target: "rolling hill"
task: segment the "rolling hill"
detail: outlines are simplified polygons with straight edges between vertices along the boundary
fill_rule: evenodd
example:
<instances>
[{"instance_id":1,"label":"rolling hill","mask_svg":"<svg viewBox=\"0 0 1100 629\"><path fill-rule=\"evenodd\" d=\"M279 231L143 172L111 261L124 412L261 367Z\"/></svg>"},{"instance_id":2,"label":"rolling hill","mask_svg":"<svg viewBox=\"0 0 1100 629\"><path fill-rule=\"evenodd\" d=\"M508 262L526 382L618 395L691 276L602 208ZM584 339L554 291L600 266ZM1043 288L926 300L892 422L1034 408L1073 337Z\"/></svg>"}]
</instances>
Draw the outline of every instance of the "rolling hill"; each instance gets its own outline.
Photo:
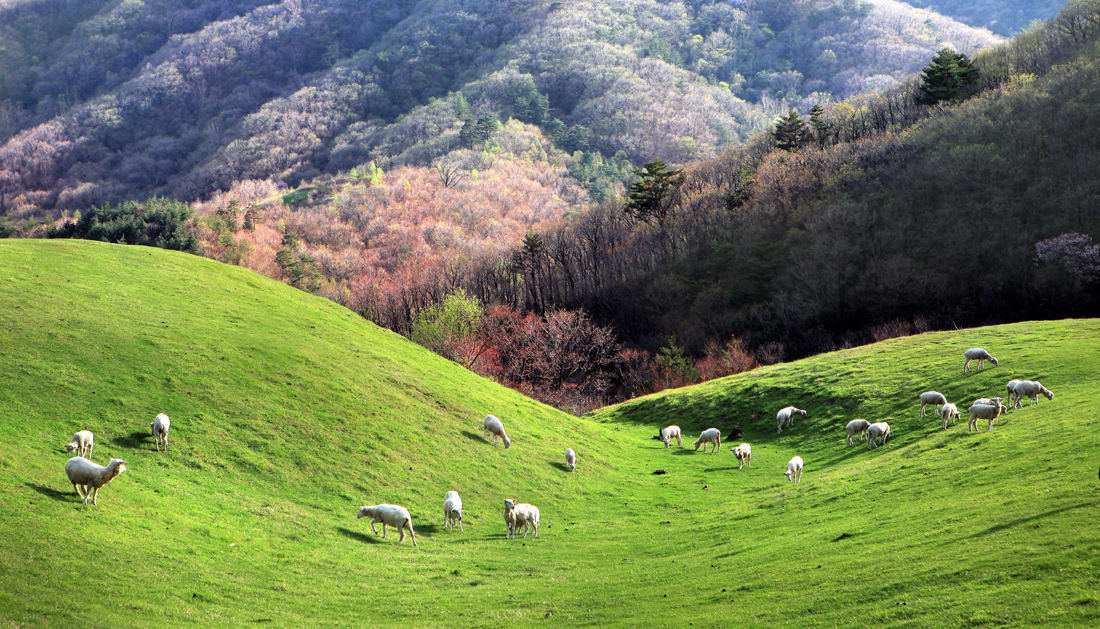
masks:
<instances>
[{"instance_id":1,"label":"rolling hill","mask_svg":"<svg viewBox=\"0 0 1100 629\"><path fill-rule=\"evenodd\" d=\"M0 241L0 577L0 624L11 626L351 626L496 627L531 621L572 626L729 626L735 622L769 626L1092 625L1100 618L1100 547L1093 533L1098 506L1097 368L1100 363L1100 321L1032 322L920 335L774 366L571 418L482 379L329 302L237 268L177 252L86 242ZM971 434L917 418L916 395L932 388L961 403L999 391L1010 377L1040 378L1056 397L1011 413L992 433ZM99 507L83 507L63 476L64 444L81 427L97 433L96 461L124 457L130 470L101 491ZM694 436L704 427L741 425L754 449L753 467L738 473L728 443L717 455L662 447L651 435L672 421ZM358 504L404 503L413 514L420 547L380 539L354 517ZM532 502L543 510L540 538L505 542L499 506L506 496ZM896 436L882 448L846 447L842 425L855 416L891 422ZM440 502L447 489L459 489L467 506L466 534L442 530ZM487 411L503 418L515 443L507 450L484 443L479 424ZM962 350L983 345L1001 360L999 367L962 375ZM172 451L156 453L147 426L158 411L173 417ZM811 413L777 438L773 414L790 403ZM787 485L780 471L794 453L808 462L801 485ZM579 469L571 475L560 461L567 445L579 452Z\"/></svg>"}]
</instances>

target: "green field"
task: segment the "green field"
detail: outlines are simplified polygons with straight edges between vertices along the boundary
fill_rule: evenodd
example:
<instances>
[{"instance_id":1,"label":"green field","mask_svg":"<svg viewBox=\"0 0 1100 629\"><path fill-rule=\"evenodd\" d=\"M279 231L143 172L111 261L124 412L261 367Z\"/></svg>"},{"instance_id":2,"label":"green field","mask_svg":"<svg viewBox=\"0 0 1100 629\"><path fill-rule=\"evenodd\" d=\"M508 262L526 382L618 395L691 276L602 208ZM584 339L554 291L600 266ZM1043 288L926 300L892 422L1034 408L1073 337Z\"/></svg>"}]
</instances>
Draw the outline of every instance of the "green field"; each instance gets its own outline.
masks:
<instances>
[{"instance_id":1,"label":"green field","mask_svg":"<svg viewBox=\"0 0 1100 629\"><path fill-rule=\"evenodd\" d=\"M497 386L331 303L238 268L175 252L83 242L2 240L0 244L0 627L212 626L503 627L522 621L550 626L694 627L765 626L1100 626L1100 377L1100 321L1036 322L916 336L776 366L638 400L576 419ZM964 421L943 432L936 418L918 419L918 393L935 388L964 409L975 397L997 394L1011 378L1040 379L1056 396L999 419L993 433L968 434ZM83 427L96 433L95 461L124 457L130 470L100 491L98 507L83 506L64 476L65 443ZM356 508L380 502L404 504L412 512L420 548L374 535ZM754 449L753 467L738 472L730 443L715 455L692 452L690 443L702 428L741 425ZM540 506L541 537L505 541L501 502L512 497ZM855 417L889 421L895 436L879 450L846 446L843 425ZM442 529L442 497L449 488L461 492L466 506L466 533ZM480 423L487 412L502 417L514 442L509 450L484 443ZM1000 366L963 375L963 350L982 345L1000 359ZM148 426L158 411L172 417L171 452L156 453ZM685 428L686 449L666 449L651 436L668 422ZM810 412L777 437L774 413L790 403ZM807 460L802 484L789 486L780 472L794 453ZM564 448L578 451L579 469L565 471Z\"/></svg>"}]
</instances>

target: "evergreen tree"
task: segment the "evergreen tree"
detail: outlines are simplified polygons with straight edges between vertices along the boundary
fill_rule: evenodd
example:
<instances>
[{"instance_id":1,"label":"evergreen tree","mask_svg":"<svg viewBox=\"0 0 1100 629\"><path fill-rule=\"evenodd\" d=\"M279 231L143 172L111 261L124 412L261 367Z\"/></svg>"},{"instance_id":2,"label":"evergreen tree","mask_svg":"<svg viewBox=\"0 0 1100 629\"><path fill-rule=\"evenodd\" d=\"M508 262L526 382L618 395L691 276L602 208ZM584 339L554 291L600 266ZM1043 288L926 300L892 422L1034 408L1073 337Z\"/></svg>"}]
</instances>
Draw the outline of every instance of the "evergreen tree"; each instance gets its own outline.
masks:
<instances>
[{"instance_id":1,"label":"evergreen tree","mask_svg":"<svg viewBox=\"0 0 1100 629\"><path fill-rule=\"evenodd\" d=\"M923 69L921 77L921 94L919 99L922 104L931 105L944 101L951 103L961 102L973 94L979 77L979 69L964 55L945 48L935 55L929 65Z\"/></svg>"},{"instance_id":2,"label":"evergreen tree","mask_svg":"<svg viewBox=\"0 0 1100 629\"><path fill-rule=\"evenodd\" d=\"M773 134L776 140L777 147L782 150L794 151L802 147L808 140L806 124L795 109L790 109L788 116L776 122Z\"/></svg>"},{"instance_id":3,"label":"evergreen tree","mask_svg":"<svg viewBox=\"0 0 1100 629\"><path fill-rule=\"evenodd\" d=\"M819 104L815 104L810 113L810 125L813 130L813 135L815 136L818 148L824 148L829 132L833 125L825 121L822 117L826 111Z\"/></svg>"},{"instance_id":4,"label":"evergreen tree","mask_svg":"<svg viewBox=\"0 0 1100 629\"><path fill-rule=\"evenodd\" d=\"M676 197L676 193L685 180L684 169L670 170L661 159L654 159L642 169L634 169L634 175L640 179L630 185L628 200L624 208L625 212L637 220L647 222L654 220L663 228L665 222L671 214Z\"/></svg>"}]
</instances>

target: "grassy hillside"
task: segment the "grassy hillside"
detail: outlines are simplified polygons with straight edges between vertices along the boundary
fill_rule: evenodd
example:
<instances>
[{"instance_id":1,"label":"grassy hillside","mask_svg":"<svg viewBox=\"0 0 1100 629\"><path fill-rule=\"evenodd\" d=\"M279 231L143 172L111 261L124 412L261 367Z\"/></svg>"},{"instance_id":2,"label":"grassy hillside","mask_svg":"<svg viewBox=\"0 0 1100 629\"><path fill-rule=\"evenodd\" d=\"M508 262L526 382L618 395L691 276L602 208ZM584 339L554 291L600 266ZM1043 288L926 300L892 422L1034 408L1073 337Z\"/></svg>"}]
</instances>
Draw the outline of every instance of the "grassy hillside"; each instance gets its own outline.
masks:
<instances>
[{"instance_id":1,"label":"grassy hillside","mask_svg":"<svg viewBox=\"0 0 1100 629\"><path fill-rule=\"evenodd\" d=\"M482 380L330 303L236 268L169 251L81 242L2 241L0 250L0 580L0 626L254 626L502 626L524 621L573 626L729 626L735 616L761 626L1091 625L1100 617L1097 458L1097 368L1100 363L1100 322L1033 323L906 338L765 369L571 418ZM933 387L959 403L997 391L1012 377L1040 378L1057 395L1009 416L991 433L971 434L917 418L916 395ZM131 469L101 491L99 507L82 507L63 475L64 443L81 427L97 433L96 461L124 457ZM663 447L650 436L671 420L694 437L702 427L741 424L756 451L752 468L738 473L729 445L713 456ZM354 517L358 504L403 503L413 512L420 547L380 539ZM543 509L540 539L504 541L500 501L513 496ZM844 446L843 424L857 416L890 421L896 436L880 450ZM448 488L462 492L468 509L465 534L441 529L441 501ZM479 423L487 411L503 418L515 442L509 451L483 443ZM983 345L1001 360L1001 366L962 376L962 350ZM158 411L173 417L172 452L156 453L147 426ZM787 403L809 409L810 416L776 438L773 414ZM779 472L793 453L808 462L802 485L788 486ZM578 450L580 468L571 475L560 464L566 446Z\"/></svg>"}]
</instances>

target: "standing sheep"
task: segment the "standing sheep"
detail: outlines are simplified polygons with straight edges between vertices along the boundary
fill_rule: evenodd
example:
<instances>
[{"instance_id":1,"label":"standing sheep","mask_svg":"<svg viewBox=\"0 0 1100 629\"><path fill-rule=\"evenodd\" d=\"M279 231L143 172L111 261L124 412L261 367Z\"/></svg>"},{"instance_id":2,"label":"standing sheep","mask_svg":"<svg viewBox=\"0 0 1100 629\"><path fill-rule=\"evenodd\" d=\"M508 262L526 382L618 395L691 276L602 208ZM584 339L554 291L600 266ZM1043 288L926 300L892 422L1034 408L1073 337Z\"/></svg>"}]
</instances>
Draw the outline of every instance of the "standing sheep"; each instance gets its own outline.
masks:
<instances>
[{"instance_id":1,"label":"standing sheep","mask_svg":"<svg viewBox=\"0 0 1100 629\"><path fill-rule=\"evenodd\" d=\"M975 404L969 408L969 413L968 432L977 432L977 419L985 419L989 422L987 431L992 431L995 419L1008 410L1004 405L998 403L994 405Z\"/></svg>"},{"instance_id":2,"label":"standing sheep","mask_svg":"<svg viewBox=\"0 0 1100 629\"><path fill-rule=\"evenodd\" d=\"M97 506L98 492L101 487L109 483L120 474L127 471L124 460L112 458L106 467L97 464L85 458L78 456L69 460L65 466L65 472L74 489L83 499L83 504L86 505L90 494L93 499L93 505Z\"/></svg>"},{"instance_id":3,"label":"standing sheep","mask_svg":"<svg viewBox=\"0 0 1100 629\"><path fill-rule=\"evenodd\" d=\"M786 467L786 472L784 473L787 478L788 482L792 482L792 475L794 478L796 483L800 483L801 474L803 469L803 459L799 456L794 456L788 463Z\"/></svg>"},{"instance_id":4,"label":"standing sheep","mask_svg":"<svg viewBox=\"0 0 1100 629\"><path fill-rule=\"evenodd\" d=\"M94 448L94 436L92 432L87 430L83 430L74 434L72 441L64 446L66 451L70 453L79 450L78 456L90 459Z\"/></svg>"},{"instance_id":5,"label":"standing sheep","mask_svg":"<svg viewBox=\"0 0 1100 629\"><path fill-rule=\"evenodd\" d=\"M150 425L158 452L160 451L160 441L163 439L165 453L168 449L168 436L170 429L170 419L165 413L159 413Z\"/></svg>"},{"instance_id":6,"label":"standing sheep","mask_svg":"<svg viewBox=\"0 0 1100 629\"><path fill-rule=\"evenodd\" d=\"M1014 379L1009 381L1006 385L1006 399L1010 401L1013 399L1015 386L1023 381L1016 379Z\"/></svg>"},{"instance_id":7,"label":"standing sheep","mask_svg":"<svg viewBox=\"0 0 1100 629\"><path fill-rule=\"evenodd\" d=\"M495 416L490 414L485 417L484 424L484 435L487 442L491 433L494 445L498 445L498 438L503 439L506 449L510 447L511 440L507 435L505 431L504 426L500 419Z\"/></svg>"},{"instance_id":8,"label":"standing sheep","mask_svg":"<svg viewBox=\"0 0 1100 629\"><path fill-rule=\"evenodd\" d=\"M1029 406L1038 404L1038 396L1041 392L1048 400L1052 400L1054 396L1053 392L1045 388L1042 384L1037 381L1021 381L1015 385L1013 392L1015 396L1013 404L1014 408L1022 408L1022 398L1026 396L1031 400Z\"/></svg>"},{"instance_id":9,"label":"standing sheep","mask_svg":"<svg viewBox=\"0 0 1100 629\"><path fill-rule=\"evenodd\" d=\"M870 425L868 429L868 445L869 449L877 447L876 440L881 437L881 444L885 444L891 433L890 426L885 422L877 422Z\"/></svg>"},{"instance_id":10,"label":"standing sheep","mask_svg":"<svg viewBox=\"0 0 1100 629\"><path fill-rule=\"evenodd\" d=\"M400 532L399 543L403 542L405 535L404 530L407 526L415 548L417 545L409 511L403 506L388 504L380 504L368 506L361 506L356 519L367 517L372 517L371 526L372 530L376 535L378 532L374 525L379 522L383 523L382 537L386 538L387 525L398 528Z\"/></svg>"},{"instance_id":11,"label":"standing sheep","mask_svg":"<svg viewBox=\"0 0 1100 629\"><path fill-rule=\"evenodd\" d=\"M807 416L807 411L792 406L788 406L780 410L777 415L778 429L778 434L781 434L785 425L789 426L793 426L793 416L796 415Z\"/></svg>"},{"instance_id":12,"label":"standing sheep","mask_svg":"<svg viewBox=\"0 0 1100 629\"><path fill-rule=\"evenodd\" d=\"M866 440L866 433L870 425L869 421L865 419L854 419L846 425L848 447L849 446L853 445L853 437L857 431L858 432L861 440Z\"/></svg>"},{"instance_id":13,"label":"standing sheep","mask_svg":"<svg viewBox=\"0 0 1100 629\"><path fill-rule=\"evenodd\" d=\"M566 463L569 467L571 471L575 471L576 467L576 459L577 459L575 451L571 448L567 448L565 452L565 457Z\"/></svg>"},{"instance_id":14,"label":"standing sheep","mask_svg":"<svg viewBox=\"0 0 1100 629\"><path fill-rule=\"evenodd\" d=\"M743 469L744 465L747 463L751 466L751 445L748 443L743 443L738 446L733 451L739 462L739 471Z\"/></svg>"},{"instance_id":15,"label":"standing sheep","mask_svg":"<svg viewBox=\"0 0 1100 629\"><path fill-rule=\"evenodd\" d=\"M972 371L969 365L971 361L976 360L978 361L978 367L984 370L984 361L988 361L997 366L998 364L998 360L992 356L985 350L981 348L972 348L963 353L966 359L964 365L963 372Z\"/></svg>"},{"instance_id":16,"label":"standing sheep","mask_svg":"<svg viewBox=\"0 0 1100 629\"><path fill-rule=\"evenodd\" d=\"M660 431L659 438L664 444L666 448L668 448L672 439L676 439L678 446L682 448L682 440L680 427L676 425L670 425Z\"/></svg>"},{"instance_id":17,"label":"standing sheep","mask_svg":"<svg viewBox=\"0 0 1100 629\"><path fill-rule=\"evenodd\" d=\"M522 525L524 529L524 539L526 536L533 525L534 533L534 537L538 537L538 529L540 517L540 513L537 507L527 503L516 503L514 499L506 499L504 517L508 531L506 538L514 539L515 532Z\"/></svg>"},{"instance_id":18,"label":"standing sheep","mask_svg":"<svg viewBox=\"0 0 1100 629\"><path fill-rule=\"evenodd\" d=\"M463 516L462 512L464 508L460 497L457 491L452 490L445 493L444 506L444 512L445 516L444 523L445 528L449 528L452 532L455 521L459 524L461 532L464 532L463 520Z\"/></svg>"},{"instance_id":19,"label":"standing sheep","mask_svg":"<svg viewBox=\"0 0 1100 629\"><path fill-rule=\"evenodd\" d=\"M699 449L700 445L703 445L704 453L707 452L706 444L712 444L711 454L719 450L720 450L721 440L721 434L718 428L710 428L703 431L698 440L693 444L696 451Z\"/></svg>"},{"instance_id":20,"label":"standing sheep","mask_svg":"<svg viewBox=\"0 0 1100 629\"><path fill-rule=\"evenodd\" d=\"M938 415L940 411L940 406L947 404L945 396L935 391L927 391L929 392L922 393L919 398L921 403L919 415L920 419L925 417L925 408L930 405L937 405L936 411Z\"/></svg>"},{"instance_id":21,"label":"standing sheep","mask_svg":"<svg viewBox=\"0 0 1100 629\"><path fill-rule=\"evenodd\" d=\"M957 419L961 419L961 413L958 409L956 404L949 403L942 406L940 412L942 419L942 427L945 431L948 427L949 419L952 423Z\"/></svg>"}]
</instances>

